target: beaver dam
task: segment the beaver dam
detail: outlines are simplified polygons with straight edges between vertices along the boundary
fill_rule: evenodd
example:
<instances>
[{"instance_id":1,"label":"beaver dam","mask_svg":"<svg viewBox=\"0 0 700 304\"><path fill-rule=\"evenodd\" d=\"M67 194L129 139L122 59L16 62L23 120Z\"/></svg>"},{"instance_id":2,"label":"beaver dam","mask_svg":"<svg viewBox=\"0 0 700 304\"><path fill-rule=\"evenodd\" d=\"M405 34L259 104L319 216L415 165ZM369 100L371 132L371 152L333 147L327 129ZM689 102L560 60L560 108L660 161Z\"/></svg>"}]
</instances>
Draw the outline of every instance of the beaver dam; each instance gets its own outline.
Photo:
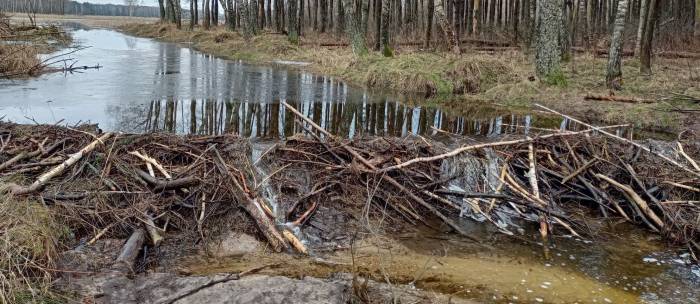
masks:
<instances>
[{"instance_id":1,"label":"beaver dam","mask_svg":"<svg viewBox=\"0 0 700 304\"><path fill-rule=\"evenodd\" d=\"M448 141L419 136L338 138L284 102L301 132L282 141L263 144L233 135L199 135L103 133L93 125L70 127L0 123L1 224L2 246L1 267L2 302L167 303L235 302L286 303L469 303L473 302L616 303L687 303L697 301L700 270L694 264L700 251L700 195L699 140L680 137L677 142L634 141L615 135L626 126L596 127L561 114L583 126L576 131L533 128L485 141L447 133Z\"/></svg>"}]
</instances>

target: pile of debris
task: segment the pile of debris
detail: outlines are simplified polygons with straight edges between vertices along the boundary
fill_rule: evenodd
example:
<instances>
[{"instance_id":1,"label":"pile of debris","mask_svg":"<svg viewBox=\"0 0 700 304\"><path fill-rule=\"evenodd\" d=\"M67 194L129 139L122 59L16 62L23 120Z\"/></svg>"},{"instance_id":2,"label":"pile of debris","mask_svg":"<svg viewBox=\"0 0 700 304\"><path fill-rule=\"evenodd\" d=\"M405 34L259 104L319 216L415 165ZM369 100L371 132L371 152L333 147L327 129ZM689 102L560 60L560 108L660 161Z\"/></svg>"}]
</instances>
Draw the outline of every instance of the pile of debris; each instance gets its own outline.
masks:
<instances>
[{"instance_id":1,"label":"pile of debris","mask_svg":"<svg viewBox=\"0 0 700 304\"><path fill-rule=\"evenodd\" d=\"M553 232L586 238L587 232L578 211L584 208L593 216L621 218L660 233L675 243L686 245L691 253L698 253L700 202L700 168L695 160L700 153L699 142L642 144L620 137L602 128L591 126L581 131L539 130L531 129L528 135L454 146L421 137L339 139L285 103L305 132L262 151L255 151L248 140L232 135L210 136L183 136L171 134L131 134L99 133L95 126L67 127L0 123L0 188L6 201L26 200L49 207L71 231L74 238L64 245L91 244L101 238L129 238L114 264L115 269L131 271L137 258L145 246L155 247L170 240L188 239L193 244L205 243L221 221L234 222L238 230L256 235L277 252L288 250L307 255L313 245L345 237L329 236L322 225L314 224L315 217L347 215L338 225L364 224L377 217L400 224L431 225L437 220L447 229L479 242L464 227L462 218L467 217L496 226L503 233L512 234L531 222L538 228L545 244ZM52 272L49 268L27 263L25 270ZM5 277L17 269L2 268ZM469 140L454 135L456 142Z\"/></svg>"}]
</instances>

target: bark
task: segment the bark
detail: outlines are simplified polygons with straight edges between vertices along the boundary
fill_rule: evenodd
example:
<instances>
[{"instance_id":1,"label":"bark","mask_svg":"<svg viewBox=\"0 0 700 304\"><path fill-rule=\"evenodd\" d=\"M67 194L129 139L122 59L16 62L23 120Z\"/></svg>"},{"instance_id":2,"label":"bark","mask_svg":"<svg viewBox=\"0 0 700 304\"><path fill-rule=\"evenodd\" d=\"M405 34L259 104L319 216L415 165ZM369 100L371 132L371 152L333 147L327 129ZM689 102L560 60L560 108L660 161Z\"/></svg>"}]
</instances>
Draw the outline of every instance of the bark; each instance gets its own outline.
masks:
<instances>
[{"instance_id":1,"label":"bark","mask_svg":"<svg viewBox=\"0 0 700 304\"><path fill-rule=\"evenodd\" d=\"M195 22L194 13L194 0L190 0L190 12L191 16L190 18L189 29L192 30L194 29Z\"/></svg>"},{"instance_id":2,"label":"bark","mask_svg":"<svg viewBox=\"0 0 700 304\"><path fill-rule=\"evenodd\" d=\"M479 35L478 28L480 9L480 0L474 0L472 15L472 33L475 35Z\"/></svg>"},{"instance_id":3,"label":"bark","mask_svg":"<svg viewBox=\"0 0 700 304\"><path fill-rule=\"evenodd\" d=\"M234 9L233 0L225 0L227 6L223 6L226 12L227 19L226 17L226 23L229 30L234 31L236 26L235 19L235 14Z\"/></svg>"},{"instance_id":4,"label":"bark","mask_svg":"<svg viewBox=\"0 0 700 304\"><path fill-rule=\"evenodd\" d=\"M381 32L382 28L381 21L382 19L381 14L381 10L382 6L377 4L379 3L378 2L383 0L374 0L374 4L373 11L374 15L375 37L374 50L376 51L380 51L381 49Z\"/></svg>"},{"instance_id":5,"label":"bark","mask_svg":"<svg viewBox=\"0 0 700 304\"><path fill-rule=\"evenodd\" d=\"M549 77L556 73L560 73L561 50L560 39L560 31L562 16L563 0L539 0L538 16L536 22L536 34L535 45L536 51L535 62L537 75L542 79Z\"/></svg>"},{"instance_id":6,"label":"bark","mask_svg":"<svg viewBox=\"0 0 700 304\"><path fill-rule=\"evenodd\" d=\"M237 6L240 12L240 17L241 27L243 31L243 35L246 40L251 39L254 34L250 18L249 3L245 0L237 0Z\"/></svg>"},{"instance_id":7,"label":"bark","mask_svg":"<svg viewBox=\"0 0 700 304\"><path fill-rule=\"evenodd\" d=\"M586 44L588 48L593 48L592 38L593 36L593 1L595 0L587 0L586 15Z\"/></svg>"},{"instance_id":8,"label":"bark","mask_svg":"<svg viewBox=\"0 0 700 304\"><path fill-rule=\"evenodd\" d=\"M614 26L610 44L609 55L606 74L606 86L610 89L618 90L621 88L622 78L621 62L622 60L622 45L625 22L628 6L628 0L619 0L618 4L616 17L614 22Z\"/></svg>"},{"instance_id":9,"label":"bark","mask_svg":"<svg viewBox=\"0 0 700 304\"><path fill-rule=\"evenodd\" d=\"M288 21L288 37L289 41L293 44L299 44L298 24L297 13L297 0L289 0L288 3L287 19Z\"/></svg>"},{"instance_id":10,"label":"bark","mask_svg":"<svg viewBox=\"0 0 700 304\"><path fill-rule=\"evenodd\" d=\"M661 2L658 0L649 0L648 9L645 28L642 36L642 41L640 47L640 72L644 74L651 74L651 61L652 45L654 33L658 15L659 3Z\"/></svg>"},{"instance_id":11,"label":"bark","mask_svg":"<svg viewBox=\"0 0 700 304\"><path fill-rule=\"evenodd\" d=\"M355 6L352 0L342 0L344 9L346 30L352 45L353 53L357 56L365 56L368 52L365 36L359 16Z\"/></svg>"},{"instance_id":12,"label":"bark","mask_svg":"<svg viewBox=\"0 0 700 304\"><path fill-rule=\"evenodd\" d=\"M210 0L204 0L203 3L203 14L204 12L203 19L203 26L205 30L208 30L210 27L210 8L209 4Z\"/></svg>"},{"instance_id":13,"label":"bark","mask_svg":"<svg viewBox=\"0 0 700 304\"><path fill-rule=\"evenodd\" d=\"M459 38L451 22L447 18L444 8L442 0L438 0L435 4L435 8L434 13L438 23L441 29L444 34L449 46L451 47L453 53L457 54L457 55L461 54L461 51L459 42Z\"/></svg>"},{"instance_id":14,"label":"bark","mask_svg":"<svg viewBox=\"0 0 700 304\"><path fill-rule=\"evenodd\" d=\"M428 7L427 12L427 16L425 36L425 42L424 47L427 48L430 46L431 35L432 33L432 28L434 13L434 1L436 0L427 0Z\"/></svg>"},{"instance_id":15,"label":"bark","mask_svg":"<svg viewBox=\"0 0 700 304\"><path fill-rule=\"evenodd\" d=\"M380 47L382 54L386 57L393 57L393 50L389 44L389 37L390 15L390 4L389 0L376 0L381 2L381 22Z\"/></svg>"},{"instance_id":16,"label":"bark","mask_svg":"<svg viewBox=\"0 0 700 304\"><path fill-rule=\"evenodd\" d=\"M641 44L645 27L647 22L645 22L648 10L648 6L649 0L640 0L640 4L639 19L638 26L635 43L634 55L637 56L640 54Z\"/></svg>"},{"instance_id":17,"label":"bark","mask_svg":"<svg viewBox=\"0 0 700 304\"><path fill-rule=\"evenodd\" d=\"M165 7L164 0L158 0L160 15L160 20L161 22L165 22L166 20L166 12Z\"/></svg>"}]
</instances>

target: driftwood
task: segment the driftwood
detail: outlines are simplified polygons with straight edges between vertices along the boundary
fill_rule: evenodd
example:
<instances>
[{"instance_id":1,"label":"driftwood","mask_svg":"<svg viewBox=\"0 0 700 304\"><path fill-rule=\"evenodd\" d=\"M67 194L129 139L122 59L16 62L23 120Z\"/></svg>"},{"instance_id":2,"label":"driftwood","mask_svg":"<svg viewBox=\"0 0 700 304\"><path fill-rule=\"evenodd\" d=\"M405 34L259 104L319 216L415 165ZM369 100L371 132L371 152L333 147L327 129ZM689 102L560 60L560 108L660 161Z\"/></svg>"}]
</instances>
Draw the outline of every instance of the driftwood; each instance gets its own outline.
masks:
<instances>
[{"instance_id":1,"label":"driftwood","mask_svg":"<svg viewBox=\"0 0 700 304\"><path fill-rule=\"evenodd\" d=\"M113 268L119 270L124 271L128 271L132 270L136 259L142 247L145 240L145 234L142 228L137 228L131 235L122 248L122 249L114 264Z\"/></svg>"}]
</instances>

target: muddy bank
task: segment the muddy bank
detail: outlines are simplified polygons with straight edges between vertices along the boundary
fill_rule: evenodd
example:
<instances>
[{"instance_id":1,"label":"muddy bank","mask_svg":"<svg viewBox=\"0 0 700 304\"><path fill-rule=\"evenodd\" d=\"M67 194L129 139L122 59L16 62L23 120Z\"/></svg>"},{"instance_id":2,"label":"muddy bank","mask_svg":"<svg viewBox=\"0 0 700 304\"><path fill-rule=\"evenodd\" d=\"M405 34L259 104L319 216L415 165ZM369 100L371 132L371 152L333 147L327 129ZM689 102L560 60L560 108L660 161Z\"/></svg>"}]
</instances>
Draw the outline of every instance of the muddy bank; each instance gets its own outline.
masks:
<instances>
[{"instance_id":1,"label":"muddy bank","mask_svg":"<svg viewBox=\"0 0 700 304\"><path fill-rule=\"evenodd\" d=\"M365 277L401 289L414 286L426 291L479 301L508 301L516 298L562 304L571 300L628 302L660 295L682 299L694 297L692 260L697 251L698 229L694 222L698 213L698 140L684 137L677 143L647 141L635 144L614 136L617 128L571 131L532 129L508 137L475 139L447 134L444 142L421 137L363 137L350 140L337 138L301 114L297 108L283 104L297 120L297 135L280 142L259 143L231 134L216 136L102 133L94 126L69 127L0 124L3 145L0 156L2 199L5 247L2 275L11 279L1 293L10 303L27 296L34 299L44 295L35 290L59 291L60 296L96 298L104 292L86 293L84 283L73 289L53 285L55 278L95 280L108 273L108 295L129 298L150 297L142 282L161 282L161 287L217 280L216 273L239 273L273 264L259 271L265 282L304 290L304 280L328 282L328 289L341 288L369 303ZM605 252L585 251L589 244L601 244L602 234L616 239ZM659 256L638 238L640 233L662 251L663 243L680 246ZM636 229L634 234L621 234L617 227L624 224ZM359 279L335 281L338 273L347 273ZM683 290L680 294L667 294L666 285ZM27 280L42 287L29 291L24 287ZM226 283L248 289L247 281ZM632 251L621 250L619 244L632 247ZM208 297L214 288L196 296ZM653 258L658 265L645 265Z\"/></svg>"},{"instance_id":2,"label":"muddy bank","mask_svg":"<svg viewBox=\"0 0 700 304\"><path fill-rule=\"evenodd\" d=\"M608 95L602 76L607 59L580 55L563 64L563 79L552 84L535 80L530 56L518 50L495 52L479 51L477 46L467 55L456 57L446 53L422 51L409 46L399 47L394 58L386 58L377 52L357 59L347 47L326 47L320 46L330 37L317 37L303 38L300 46L291 45L283 34L264 33L247 42L236 32L229 32L222 28L206 31L197 28L193 31L177 30L173 26L157 24L128 24L119 28L129 34L185 44L203 52L226 58L256 63L273 64L282 61L308 63L300 67L319 73L336 76L355 84L373 88L424 94L431 97L432 102L443 104L456 109L471 106L465 100L499 104L512 109L529 109L535 101L558 109L606 123L630 123L639 127L674 133L687 129L697 130L697 125L692 118L698 107L697 99L700 94L698 90L697 64L687 64L699 59L672 59L660 58L655 63L658 67L652 77L640 75L636 59L630 59L622 66L626 84L617 95L632 96L654 100L648 104L631 104L605 101L583 100L587 94Z\"/></svg>"}]
</instances>

